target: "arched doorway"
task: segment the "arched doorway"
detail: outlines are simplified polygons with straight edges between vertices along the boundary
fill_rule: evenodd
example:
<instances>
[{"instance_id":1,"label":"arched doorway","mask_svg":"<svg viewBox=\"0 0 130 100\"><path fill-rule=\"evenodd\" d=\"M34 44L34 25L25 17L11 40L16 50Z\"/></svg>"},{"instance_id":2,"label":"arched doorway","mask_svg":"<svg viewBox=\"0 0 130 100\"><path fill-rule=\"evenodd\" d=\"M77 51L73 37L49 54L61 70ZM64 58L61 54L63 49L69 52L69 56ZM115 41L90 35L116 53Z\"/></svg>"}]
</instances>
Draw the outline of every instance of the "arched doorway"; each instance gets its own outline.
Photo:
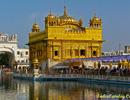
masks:
<instances>
[{"instance_id":1,"label":"arched doorway","mask_svg":"<svg viewBox=\"0 0 130 100\"><path fill-rule=\"evenodd\" d=\"M9 64L9 57L7 53L0 53L0 67L3 67L1 68L6 67L10 67Z\"/></svg>"},{"instance_id":2,"label":"arched doorway","mask_svg":"<svg viewBox=\"0 0 130 100\"><path fill-rule=\"evenodd\" d=\"M8 52L0 52L0 65L3 69L3 67L12 68L12 67L14 60L14 55L12 53Z\"/></svg>"},{"instance_id":3,"label":"arched doorway","mask_svg":"<svg viewBox=\"0 0 130 100\"><path fill-rule=\"evenodd\" d=\"M7 47L0 47L0 56L1 54L0 59L0 65L3 66L10 67L12 70L13 63L15 60L15 54L13 50L11 48ZM4 62L3 59L5 59L5 60ZM5 57L6 57L7 58L5 58Z\"/></svg>"}]
</instances>

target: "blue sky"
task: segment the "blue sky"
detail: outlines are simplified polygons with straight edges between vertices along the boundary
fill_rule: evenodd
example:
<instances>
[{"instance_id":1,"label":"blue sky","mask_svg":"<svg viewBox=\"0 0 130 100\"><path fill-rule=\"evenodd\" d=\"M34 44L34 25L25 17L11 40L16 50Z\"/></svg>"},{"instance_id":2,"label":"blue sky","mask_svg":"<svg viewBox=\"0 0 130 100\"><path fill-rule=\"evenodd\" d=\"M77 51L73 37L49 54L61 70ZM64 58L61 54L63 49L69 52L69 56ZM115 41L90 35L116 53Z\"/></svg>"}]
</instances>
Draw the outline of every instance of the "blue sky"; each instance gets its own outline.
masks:
<instances>
[{"instance_id":1,"label":"blue sky","mask_svg":"<svg viewBox=\"0 0 130 100\"><path fill-rule=\"evenodd\" d=\"M103 37L104 40L108 40L108 42L103 43L104 48L103 46L102 50L104 51L108 51L112 49L117 50L119 49L119 43L121 43L121 49L124 49L125 44L126 45L130 45L130 10L130 0L0 0L0 33L6 32L7 34L11 35L15 33L19 34L18 35L18 42L19 47L24 47L27 42L28 44L28 33L31 32L32 27L35 21L35 17L37 18L37 22L39 25L41 30L44 30L44 20L45 18L49 13L51 7L53 15L57 15L58 14L59 16L63 15L64 11L64 1L66 2L67 8L67 14L70 15L77 20L79 20L81 15L83 20L83 26L88 28L89 24L89 19L93 17L94 15L95 9L97 13L97 16L102 18L103 24L103 29L102 33Z\"/></svg>"}]
</instances>

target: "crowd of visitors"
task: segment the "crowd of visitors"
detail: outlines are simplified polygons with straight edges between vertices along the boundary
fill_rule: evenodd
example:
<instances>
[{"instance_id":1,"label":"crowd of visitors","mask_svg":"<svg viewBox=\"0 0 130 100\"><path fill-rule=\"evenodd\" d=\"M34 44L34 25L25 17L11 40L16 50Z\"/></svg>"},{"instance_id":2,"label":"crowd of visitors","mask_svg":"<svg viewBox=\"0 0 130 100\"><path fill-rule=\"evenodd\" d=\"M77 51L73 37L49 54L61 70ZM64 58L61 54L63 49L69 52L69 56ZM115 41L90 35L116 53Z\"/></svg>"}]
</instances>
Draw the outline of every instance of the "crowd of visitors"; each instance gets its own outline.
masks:
<instances>
[{"instance_id":1,"label":"crowd of visitors","mask_svg":"<svg viewBox=\"0 0 130 100\"><path fill-rule=\"evenodd\" d=\"M120 71L120 75L129 75L130 77L130 69L124 68L126 69L122 69L118 70L120 69L115 67L111 69L106 67L105 68L103 67L99 69L97 68L93 69L95 68L91 69L88 68L84 69L80 68L80 69L75 68L71 68L70 74L78 74L91 75L99 75L97 74L104 75L119 75L119 71ZM62 74L69 74L69 69L61 69L59 73Z\"/></svg>"}]
</instances>

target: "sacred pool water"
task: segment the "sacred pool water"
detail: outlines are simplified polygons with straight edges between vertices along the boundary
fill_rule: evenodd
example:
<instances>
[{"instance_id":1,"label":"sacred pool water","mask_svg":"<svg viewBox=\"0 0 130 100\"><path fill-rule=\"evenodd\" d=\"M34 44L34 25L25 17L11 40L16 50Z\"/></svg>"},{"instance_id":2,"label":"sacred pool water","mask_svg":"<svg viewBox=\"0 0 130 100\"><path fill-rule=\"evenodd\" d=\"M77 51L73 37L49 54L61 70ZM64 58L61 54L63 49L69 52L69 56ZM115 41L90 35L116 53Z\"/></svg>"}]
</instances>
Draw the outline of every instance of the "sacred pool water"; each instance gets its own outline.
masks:
<instances>
[{"instance_id":1,"label":"sacred pool water","mask_svg":"<svg viewBox=\"0 0 130 100\"><path fill-rule=\"evenodd\" d=\"M64 81L60 82L62 81L55 82L57 81L36 82L25 80L13 79L13 77L8 75L2 75L4 76L0 76L0 100L123 100L123 99L125 100L129 98L130 96L130 87L128 86L121 86L106 84L87 83L74 82Z\"/></svg>"}]
</instances>

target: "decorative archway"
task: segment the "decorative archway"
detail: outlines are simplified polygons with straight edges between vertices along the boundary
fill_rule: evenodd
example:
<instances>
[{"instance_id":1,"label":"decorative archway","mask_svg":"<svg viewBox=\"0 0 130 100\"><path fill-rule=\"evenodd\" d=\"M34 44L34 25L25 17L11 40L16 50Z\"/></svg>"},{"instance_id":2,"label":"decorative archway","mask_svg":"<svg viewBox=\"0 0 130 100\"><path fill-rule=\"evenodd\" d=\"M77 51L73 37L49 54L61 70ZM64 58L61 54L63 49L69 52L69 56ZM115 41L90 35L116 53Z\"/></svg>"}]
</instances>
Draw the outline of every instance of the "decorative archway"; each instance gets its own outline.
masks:
<instances>
[{"instance_id":1,"label":"decorative archway","mask_svg":"<svg viewBox=\"0 0 130 100\"><path fill-rule=\"evenodd\" d=\"M4 53L8 54L9 60L9 67L11 67L12 69L13 63L15 60L15 53L12 48L8 47L3 46L5 47L0 47L0 53Z\"/></svg>"}]
</instances>

